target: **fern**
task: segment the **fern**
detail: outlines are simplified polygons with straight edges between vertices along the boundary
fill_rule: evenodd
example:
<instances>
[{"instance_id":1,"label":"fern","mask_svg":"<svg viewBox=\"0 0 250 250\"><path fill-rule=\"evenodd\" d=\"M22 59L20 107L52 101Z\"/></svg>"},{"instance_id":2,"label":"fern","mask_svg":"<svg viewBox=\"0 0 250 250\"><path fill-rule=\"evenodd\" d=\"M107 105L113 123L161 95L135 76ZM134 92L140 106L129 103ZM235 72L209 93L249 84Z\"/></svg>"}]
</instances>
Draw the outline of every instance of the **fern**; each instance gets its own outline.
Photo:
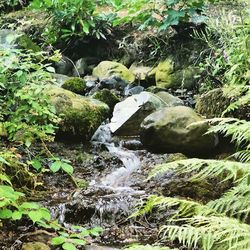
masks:
<instances>
[{"instance_id":1,"label":"fern","mask_svg":"<svg viewBox=\"0 0 250 250\"><path fill-rule=\"evenodd\" d=\"M244 222L249 218L250 208L250 185L247 184L249 183L244 183L232 188L219 199L212 201L211 201L206 205L219 213L224 213L230 217L236 217L240 220Z\"/></svg>"},{"instance_id":2,"label":"fern","mask_svg":"<svg viewBox=\"0 0 250 250\"><path fill-rule=\"evenodd\" d=\"M250 173L250 164L231 161L221 160L206 160L194 158L192 159L188 159L176 161L159 165L156 166L149 175L148 179L155 177L160 174L162 174L168 171L174 171L178 174L185 174L194 172L195 174L189 178L190 181L201 181L209 178L221 176L225 177L224 181L232 179L232 180L237 181L235 180L241 181L247 177Z\"/></svg>"},{"instance_id":3,"label":"fern","mask_svg":"<svg viewBox=\"0 0 250 250\"><path fill-rule=\"evenodd\" d=\"M203 250L208 250L212 249L221 250L250 250L250 225L242 223L235 219L230 218L221 216L222 217L213 216L209 217L201 216L196 216L186 219L187 223L181 226L171 225L162 226L161 231L162 237L169 239L173 241L177 239L183 244L189 248L196 247L201 244Z\"/></svg>"},{"instance_id":4,"label":"fern","mask_svg":"<svg viewBox=\"0 0 250 250\"><path fill-rule=\"evenodd\" d=\"M168 197L152 195L150 196L149 196L145 204L142 206L134 213L130 216L133 217L140 216L152 212L153 208L156 207L161 211L167 209L173 208L176 210L174 215L173 218L182 217L187 217L195 215L201 215L199 214L205 215L207 216L212 214L216 214L216 211L211 208L207 206L194 201L183 199Z\"/></svg>"},{"instance_id":5,"label":"fern","mask_svg":"<svg viewBox=\"0 0 250 250\"><path fill-rule=\"evenodd\" d=\"M235 143L237 147L243 147L241 146L248 147L249 149L250 139L250 122L248 121L231 118L226 118L224 119L220 119L220 122L216 125L212 127L211 128L208 133L210 132L214 133L220 133L224 135L225 136L230 136L232 137L231 141ZM213 118L209 121L213 122ZM214 122L217 122L216 118Z\"/></svg>"}]
</instances>

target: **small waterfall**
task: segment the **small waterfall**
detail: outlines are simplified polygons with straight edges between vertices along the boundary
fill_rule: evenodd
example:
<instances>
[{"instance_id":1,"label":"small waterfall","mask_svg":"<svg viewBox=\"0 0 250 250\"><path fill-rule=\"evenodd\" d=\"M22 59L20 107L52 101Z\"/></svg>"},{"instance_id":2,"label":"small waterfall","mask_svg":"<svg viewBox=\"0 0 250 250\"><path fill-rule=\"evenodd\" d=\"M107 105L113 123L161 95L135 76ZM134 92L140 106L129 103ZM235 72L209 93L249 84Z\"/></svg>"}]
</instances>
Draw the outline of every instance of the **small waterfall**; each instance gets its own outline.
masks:
<instances>
[{"instance_id":1,"label":"small waterfall","mask_svg":"<svg viewBox=\"0 0 250 250\"><path fill-rule=\"evenodd\" d=\"M107 187L109 187L116 190L116 191L133 190L133 189L129 187L129 178L132 173L140 168L140 161L137 155L132 151L128 150L124 148L120 145L116 146L114 142L112 142L112 136L109 124L99 126L92 138L92 143L95 145L105 145L110 153L115 155L122 161L124 166L115 170L115 171L109 174L105 177L101 179L101 183L98 184Z\"/></svg>"}]
</instances>

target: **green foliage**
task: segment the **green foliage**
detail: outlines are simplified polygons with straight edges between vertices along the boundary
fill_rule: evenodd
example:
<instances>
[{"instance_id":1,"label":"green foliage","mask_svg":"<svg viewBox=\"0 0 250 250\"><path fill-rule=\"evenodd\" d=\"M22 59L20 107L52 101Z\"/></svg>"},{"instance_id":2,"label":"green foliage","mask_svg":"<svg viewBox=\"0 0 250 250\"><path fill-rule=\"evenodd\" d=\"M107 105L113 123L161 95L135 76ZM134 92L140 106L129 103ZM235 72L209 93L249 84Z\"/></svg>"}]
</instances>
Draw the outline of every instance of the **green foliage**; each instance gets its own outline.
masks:
<instances>
[{"instance_id":1,"label":"green foliage","mask_svg":"<svg viewBox=\"0 0 250 250\"><path fill-rule=\"evenodd\" d=\"M99 234L103 232L103 229L99 227L95 227L92 229L87 229L80 226L72 226L71 231L65 232L59 232L59 236L52 238L51 243L54 246L60 246L64 249L67 250L76 249L76 246L84 246L86 243L86 237L93 236L99 236Z\"/></svg>"},{"instance_id":2,"label":"green foliage","mask_svg":"<svg viewBox=\"0 0 250 250\"><path fill-rule=\"evenodd\" d=\"M246 162L249 163L250 161L250 122L248 121L241 120L237 119L233 119L227 118L229 119L220 119L220 122L216 125L211 128L209 132L213 132L220 133L226 137L230 137L231 138L231 142L235 143L237 147L237 152L232 156L234 157L238 160L242 162Z\"/></svg>"},{"instance_id":3,"label":"green foliage","mask_svg":"<svg viewBox=\"0 0 250 250\"><path fill-rule=\"evenodd\" d=\"M57 171L61 170L66 173L70 175L72 175L74 170L71 164L70 165L70 161L64 159L56 158L52 158L53 162L50 166L50 170L54 173L59 172Z\"/></svg>"},{"instance_id":4,"label":"green foliage","mask_svg":"<svg viewBox=\"0 0 250 250\"><path fill-rule=\"evenodd\" d=\"M52 136L54 135L55 125L59 120L55 114L55 109L51 104L49 98L44 93L44 89L46 85L51 79L49 72L53 68L43 62L48 59L41 53L35 53L19 50L6 50L0 50L0 94L1 92L0 103L2 108L0 111L0 121L4 122L4 126L6 130L10 140L18 141L24 143L28 147L34 139L51 140Z\"/></svg>"},{"instance_id":5,"label":"green foliage","mask_svg":"<svg viewBox=\"0 0 250 250\"><path fill-rule=\"evenodd\" d=\"M67 40L73 37L83 37L87 35L92 35L98 38L105 38L103 30L107 29L109 25L108 22L108 16L106 21L105 18L107 16L95 13L96 7L95 1L87 0L73 0L75 1L67 0L33 0L30 6L33 9L41 9L47 11L51 17L51 21L46 30L44 34L48 43L55 43L58 39L62 39ZM102 22L104 19L105 23Z\"/></svg>"},{"instance_id":6,"label":"green foliage","mask_svg":"<svg viewBox=\"0 0 250 250\"><path fill-rule=\"evenodd\" d=\"M28 217L34 223L38 222L42 222L50 220L50 212L46 209L40 206L36 203L30 202L20 202L20 198L25 196L24 195L24 194L20 192L15 191L12 187L4 185L1 185L0 188L1 199L0 204L0 223L2 219L3 220L9 219L14 220L19 220L24 216Z\"/></svg>"},{"instance_id":7,"label":"green foliage","mask_svg":"<svg viewBox=\"0 0 250 250\"><path fill-rule=\"evenodd\" d=\"M249 6L249 2L244 1L240 14L239 12L236 16L233 9L226 13L223 9L219 13L219 17L210 17L207 22L207 29L203 32L195 32L195 37L200 39L206 43L208 47L207 55L204 62L200 64L201 69L204 70L205 80L205 85L218 85L223 86L225 95L233 98L236 100L225 110L224 114L231 112L243 106L250 106L249 73L250 62L249 60L250 52L250 31Z\"/></svg>"},{"instance_id":8,"label":"green foliage","mask_svg":"<svg viewBox=\"0 0 250 250\"><path fill-rule=\"evenodd\" d=\"M136 0L132 1L126 1L119 7L122 9L127 9L129 14L122 18L118 18L115 22L115 25L123 23L132 23L135 25L139 25L139 29L143 29L151 27L156 28L160 31L168 29L171 26L177 25L181 22L193 22L200 21L205 17L202 17L200 13L202 12L205 6L205 0L193 0L189 1L177 0L158 1L154 0L146 1L148 0ZM212 0L209 2L213 2Z\"/></svg>"},{"instance_id":9,"label":"green foliage","mask_svg":"<svg viewBox=\"0 0 250 250\"><path fill-rule=\"evenodd\" d=\"M155 167L149 176L151 178L168 171L173 170L179 174L183 174L194 173L189 180L192 181L202 181L208 178L211 178L219 176L226 179L224 181L231 179L235 181L243 181L250 173L249 164L232 161L224 160L209 160L193 158L194 159L181 160L159 165Z\"/></svg>"}]
</instances>

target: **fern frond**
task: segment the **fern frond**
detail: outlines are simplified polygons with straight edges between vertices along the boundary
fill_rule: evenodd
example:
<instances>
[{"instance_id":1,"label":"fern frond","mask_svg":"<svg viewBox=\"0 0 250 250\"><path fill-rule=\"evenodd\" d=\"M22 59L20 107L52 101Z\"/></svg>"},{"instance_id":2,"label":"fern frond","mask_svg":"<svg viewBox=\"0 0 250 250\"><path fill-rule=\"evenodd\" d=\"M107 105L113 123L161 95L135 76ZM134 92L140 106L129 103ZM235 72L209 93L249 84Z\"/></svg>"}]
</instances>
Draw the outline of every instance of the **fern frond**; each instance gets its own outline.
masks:
<instances>
[{"instance_id":1,"label":"fern frond","mask_svg":"<svg viewBox=\"0 0 250 250\"><path fill-rule=\"evenodd\" d=\"M213 132L214 133L220 133L226 136L230 136L232 137L231 141L235 143L238 147L240 146L244 146L248 147L250 143L250 122L248 121L231 118L224 118L226 119L221 119L219 123L216 125L210 128L208 132L209 133ZM209 120L213 123L213 118ZM217 122L217 120L214 121Z\"/></svg>"},{"instance_id":2,"label":"fern frond","mask_svg":"<svg viewBox=\"0 0 250 250\"><path fill-rule=\"evenodd\" d=\"M178 239L183 244L190 248L195 247L199 245L202 249L207 250L213 249L222 250L249 250L250 246L250 225L245 224L238 221L238 220L226 217L221 217L213 216L209 217L201 216L195 216L192 218L188 218L186 224L180 226L174 225L166 225L161 228L162 237L166 239L174 240Z\"/></svg>"},{"instance_id":3,"label":"fern frond","mask_svg":"<svg viewBox=\"0 0 250 250\"><path fill-rule=\"evenodd\" d=\"M232 157L233 157L241 162L250 163L250 149L245 149L247 150L243 150L239 151L232 155Z\"/></svg>"},{"instance_id":4,"label":"fern frond","mask_svg":"<svg viewBox=\"0 0 250 250\"><path fill-rule=\"evenodd\" d=\"M231 179L235 181L245 177L246 175L250 173L250 164L231 161L219 160L207 160L192 158L194 159L189 159L176 161L164 164L158 165L153 169L148 178L150 179L164 173L168 171L174 171L178 174L194 173L194 175L190 177L190 181L204 180L208 178L221 176L225 177L224 181Z\"/></svg>"},{"instance_id":5,"label":"fern frond","mask_svg":"<svg viewBox=\"0 0 250 250\"><path fill-rule=\"evenodd\" d=\"M250 211L250 184L249 186L247 182L239 184L239 185L232 188L219 199L212 201L211 201L206 205L219 213L223 213L231 217L236 217L240 220L242 221L246 221L248 219Z\"/></svg>"},{"instance_id":6,"label":"fern frond","mask_svg":"<svg viewBox=\"0 0 250 250\"><path fill-rule=\"evenodd\" d=\"M162 196L150 195L144 205L140 207L139 208L135 213L133 213L131 217L134 217L143 215L151 212L155 206L160 211L172 208L176 208L176 211L172 217L174 218L179 217L187 217L197 215L204 215L208 216L209 215L216 214L216 211L209 207L200 203L194 201L178 198L166 197Z\"/></svg>"}]
</instances>

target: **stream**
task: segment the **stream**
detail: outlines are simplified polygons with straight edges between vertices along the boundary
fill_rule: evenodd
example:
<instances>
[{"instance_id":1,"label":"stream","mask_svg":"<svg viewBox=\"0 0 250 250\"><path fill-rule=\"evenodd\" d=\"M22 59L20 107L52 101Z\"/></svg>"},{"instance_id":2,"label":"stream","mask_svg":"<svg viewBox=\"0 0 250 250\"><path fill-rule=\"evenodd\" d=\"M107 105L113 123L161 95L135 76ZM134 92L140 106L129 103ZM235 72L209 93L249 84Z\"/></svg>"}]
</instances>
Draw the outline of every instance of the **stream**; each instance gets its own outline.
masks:
<instances>
[{"instance_id":1,"label":"stream","mask_svg":"<svg viewBox=\"0 0 250 250\"><path fill-rule=\"evenodd\" d=\"M91 141L96 155L100 155L105 151L119 163L112 167L104 165L104 172L100 175L93 175L93 179L89 181L89 186L85 189L77 189L66 201L60 203L48 204L54 218L58 218L59 222L68 228L72 224L79 224L88 227L100 226L106 230L100 242L96 244L112 246L128 244L132 242L140 241L137 236L138 231L142 231L146 229L134 224L127 219L131 214L138 203L148 195L146 190L141 186L144 178L142 168L143 167L153 166L152 162L162 162L165 158L161 155L154 155L138 148L140 148L140 141L133 137L124 139L113 137L108 124L100 126L94 134ZM101 247L98 245L86 249L92 250L99 249L105 250L114 249L109 247ZM150 238L150 231L148 236Z\"/></svg>"}]
</instances>

